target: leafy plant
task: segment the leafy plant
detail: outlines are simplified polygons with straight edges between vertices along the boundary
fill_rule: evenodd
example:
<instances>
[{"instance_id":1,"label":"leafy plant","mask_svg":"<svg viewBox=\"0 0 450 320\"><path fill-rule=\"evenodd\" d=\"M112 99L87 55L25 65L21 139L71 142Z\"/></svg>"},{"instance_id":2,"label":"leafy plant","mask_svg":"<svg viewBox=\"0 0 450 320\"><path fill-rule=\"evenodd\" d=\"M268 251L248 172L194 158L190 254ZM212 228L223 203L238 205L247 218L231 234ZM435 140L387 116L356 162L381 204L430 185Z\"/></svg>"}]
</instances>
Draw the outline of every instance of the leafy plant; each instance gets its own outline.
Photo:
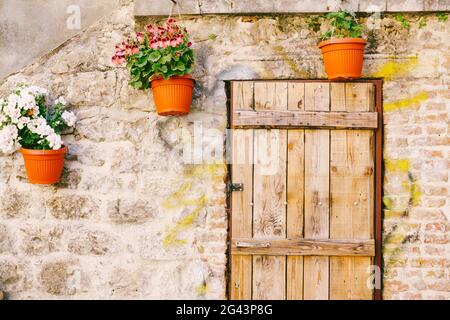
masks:
<instances>
[{"instance_id":1,"label":"leafy plant","mask_svg":"<svg viewBox=\"0 0 450 320\"><path fill-rule=\"evenodd\" d=\"M437 19L438 17L438 21L442 22L446 22L448 19L448 13L446 12L440 12L436 13L436 15Z\"/></svg>"},{"instance_id":2,"label":"leafy plant","mask_svg":"<svg viewBox=\"0 0 450 320\"><path fill-rule=\"evenodd\" d=\"M218 36L215 34L212 33L208 35L208 39L214 41L216 40Z\"/></svg>"},{"instance_id":3,"label":"leafy plant","mask_svg":"<svg viewBox=\"0 0 450 320\"><path fill-rule=\"evenodd\" d=\"M71 112L65 111L66 107L66 103L63 96L56 100L53 105L47 105L45 99L47 91L41 88L32 86L29 87L23 86L15 90L6 98L0 100L0 151L7 154L15 152L21 146L27 149L42 150L56 150L60 149L62 145L61 134L67 128L74 126L77 117Z\"/></svg>"},{"instance_id":4,"label":"leafy plant","mask_svg":"<svg viewBox=\"0 0 450 320\"><path fill-rule=\"evenodd\" d=\"M321 25L320 18L318 15L313 15L315 16L310 16L306 18L306 22L308 26L309 29L315 32L321 31L320 30Z\"/></svg>"},{"instance_id":5,"label":"leafy plant","mask_svg":"<svg viewBox=\"0 0 450 320\"><path fill-rule=\"evenodd\" d=\"M134 38L123 42L116 46L116 52L111 61L117 65L121 65L127 62L126 66L130 72L131 78L129 83L134 88L143 90L149 88L150 82L154 79L161 78L168 79L173 76L182 76L192 72L194 61L194 55L186 28L178 26L175 19L169 18L164 26L148 25L145 32L138 32Z\"/></svg>"},{"instance_id":6,"label":"leafy plant","mask_svg":"<svg viewBox=\"0 0 450 320\"><path fill-rule=\"evenodd\" d=\"M324 40L334 38L344 38L348 37L353 38L362 38L362 28L354 14L344 10L340 10L336 12L331 12L325 15L325 19L329 21L330 25L330 30L328 30L322 35L321 39Z\"/></svg>"},{"instance_id":7,"label":"leafy plant","mask_svg":"<svg viewBox=\"0 0 450 320\"><path fill-rule=\"evenodd\" d=\"M418 28L421 29L425 27L427 23L426 22L425 16L424 18L423 16L419 18L418 23Z\"/></svg>"},{"instance_id":8,"label":"leafy plant","mask_svg":"<svg viewBox=\"0 0 450 320\"><path fill-rule=\"evenodd\" d=\"M401 23L404 28L409 28L410 24L410 22L406 19L404 15L400 14L397 14L395 17L395 19Z\"/></svg>"}]
</instances>

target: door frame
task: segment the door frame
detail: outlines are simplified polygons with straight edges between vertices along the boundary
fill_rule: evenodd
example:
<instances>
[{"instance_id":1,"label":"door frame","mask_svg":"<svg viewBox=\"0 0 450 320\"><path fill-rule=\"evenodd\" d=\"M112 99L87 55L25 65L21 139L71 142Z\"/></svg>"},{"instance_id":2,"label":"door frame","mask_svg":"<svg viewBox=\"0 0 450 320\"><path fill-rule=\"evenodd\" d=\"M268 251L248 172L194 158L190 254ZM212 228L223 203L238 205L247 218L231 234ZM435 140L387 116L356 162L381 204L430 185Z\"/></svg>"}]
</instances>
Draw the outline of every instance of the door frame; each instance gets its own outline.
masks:
<instances>
[{"instance_id":1,"label":"door frame","mask_svg":"<svg viewBox=\"0 0 450 320\"><path fill-rule=\"evenodd\" d=\"M374 181L375 179L374 216L375 254L374 261L377 268L375 271L375 283L380 286L374 288L373 300L382 300L383 278L382 234L383 225L383 178L384 174L383 153L383 93L382 89L383 85L383 79L377 78L375 79L369 79L347 80L344 82L359 83L370 83L374 84L375 88L374 92L375 110L378 114L378 126L375 132L375 170ZM232 196L232 192L230 187L232 170L231 157L231 136L228 131L226 138L225 158L227 159L227 174L226 203L229 221L227 262L226 283L226 297L230 300L231 259L232 209L231 211ZM343 82L324 79L244 79L246 80L237 79L235 80L228 80L225 85L227 97L227 129L231 130L235 129L232 124L233 104L232 98L233 96L233 86L230 84L235 81L241 82L246 81L294 82L300 82L304 83L317 82L326 82L330 83Z\"/></svg>"}]
</instances>

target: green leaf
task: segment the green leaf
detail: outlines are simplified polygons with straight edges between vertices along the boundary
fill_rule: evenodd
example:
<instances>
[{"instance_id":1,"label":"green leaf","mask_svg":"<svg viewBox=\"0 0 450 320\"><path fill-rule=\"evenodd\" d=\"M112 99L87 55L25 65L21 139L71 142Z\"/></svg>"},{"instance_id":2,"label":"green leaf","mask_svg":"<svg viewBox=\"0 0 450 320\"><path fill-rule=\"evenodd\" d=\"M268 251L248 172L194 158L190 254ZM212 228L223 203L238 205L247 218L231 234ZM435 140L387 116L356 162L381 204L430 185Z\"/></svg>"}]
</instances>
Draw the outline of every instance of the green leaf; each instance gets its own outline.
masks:
<instances>
[{"instance_id":1,"label":"green leaf","mask_svg":"<svg viewBox=\"0 0 450 320\"><path fill-rule=\"evenodd\" d=\"M172 54L167 54L163 56L161 60L161 63L164 64L170 61L171 61L172 57Z\"/></svg>"},{"instance_id":2,"label":"green leaf","mask_svg":"<svg viewBox=\"0 0 450 320\"><path fill-rule=\"evenodd\" d=\"M438 19L438 21L442 22L446 22L448 19L448 13L444 12L440 12L436 13L436 15Z\"/></svg>"},{"instance_id":3,"label":"green leaf","mask_svg":"<svg viewBox=\"0 0 450 320\"><path fill-rule=\"evenodd\" d=\"M158 51L154 51L148 56L148 60L152 61L150 62L155 62L159 60L161 57L161 53Z\"/></svg>"},{"instance_id":4,"label":"green leaf","mask_svg":"<svg viewBox=\"0 0 450 320\"><path fill-rule=\"evenodd\" d=\"M141 81L133 81L129 83L131 84L130 85L134 88L136 89L140 89L142 86L143 85Z\"/></svg>"},{"instance_id":5,"label":"green leaf","mask_svg":"<svg viewBox=\"0 0 450 320\"><path fill-rule=\"evenodd\" d=\"M135 65L140 68L141 68L145 66L148 62L147 59L143 58Z\"/></svg>"},{"instance_id":6,"label":"green leaf","mask_svg":"<svg viewBox=\"0 0 450 320\"><path fill-rule=\"evenodd\" d=\"M178 62L176 66L176 70L177 69L181 71L184 71L185 70L185 66L182 62Z\"/></svg>"}]
</instances>

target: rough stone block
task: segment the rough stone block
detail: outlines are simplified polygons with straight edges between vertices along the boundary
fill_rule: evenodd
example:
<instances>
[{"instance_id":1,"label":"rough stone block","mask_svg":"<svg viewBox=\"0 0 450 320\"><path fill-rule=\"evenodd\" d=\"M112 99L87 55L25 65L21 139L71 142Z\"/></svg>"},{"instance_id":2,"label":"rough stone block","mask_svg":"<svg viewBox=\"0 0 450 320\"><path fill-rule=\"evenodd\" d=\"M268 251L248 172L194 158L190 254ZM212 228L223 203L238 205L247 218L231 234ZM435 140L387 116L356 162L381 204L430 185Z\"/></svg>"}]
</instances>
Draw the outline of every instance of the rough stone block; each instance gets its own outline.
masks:
<instances>
[{"instance_id":1,"label":"rough stone block","mask_svg":"<svg viewBox=\"0 0 450 320\"><path fill-rule=\"evenodd\" d=\"M10 218L18 217L24 214L24 212L27 208L29 204L29 198L22 193L12 188L7 188L0 196L0 214L3 214L5 217Z\"/></svg>"},{"instance_id":2,"label":"rough stone block","mask_svg":"<svg viewBox=\"0 0 450 320\"><path fill-rule=\"evenodd\" d=\"M75 262L70 260L61 260L63 261L48 262L44 263L39 273L39 281L44 291L52 295L73 295L82 290L86 283L86 276Z\"/></svg>"},{"instance_id":3,"label":"rough stone block","mask_svg":"<svg viewBox=\"0 0 450 320\"><path fill-rule=\"evenodd\" d=\"M13 250L14 240L9 230L6 225L0 225L0 254L9 253L13 253Z\"/></svg>"},{"instance_id":4,"label":"rough stone block","mask_svg":"<svg viewBox=\"0 0 450 320\"><path fill-rule=\"evenodd\" d=\"M58 219L85 219L97 214L99 207L99 203L91 198L73 195L69 195L65 196L55 196L51 198L47 201L47 206L49 211L52 216Z\"/></svg>"},{"instance_id":5,"label":"rough stone block","mask_svg":"<svg viewBox=\"0 0 450 320\"><path fill-rule=\"evenodd\" d=\"M115 249L116 244L115 237L107 233L102 231L82 230L75 230L76 236L72 237L68 242L68 251L80 255L93 255L100 256L112 253Z\"/></svg>"},{"instance_id":6,"label":"rough stone block","mask_svg":"<svg viewBox=\"0 0 450 320\"><path fill-rule=\"evenodd\" d=\"M96 71L94 72L90 72L78 73L71 78L67 86L67 99L73 106L92 106L107 107L112 105L115 101L116 79L116 75L114 71L102 72ZM95 88L95 90L91 89Z\"/></svg>"},{"instance_id":7,"label":"rough stone block","mask_svg":"<svg viewBox=\"0 0 450 320\"><path fill-rule=\"evenodd\" d=\"M9 285L17 283L21 278L20 269L19 265L11 261L5 259L1 259L0 262L0 288L4 287L7 285Z\"/></svg>"},{"instance_id":8,"label":"rough stone block","mask_svg":"<svg viewBox=\"0 0 450 320\"><path fill-rule=\"evenodd\" d=\"M61 239L64 233L64 227L60 226L44 226L42 227L29 225L22 228L21 231L22 244L21 245L23 252L27 255L41 255L46 254L57 251L61 249Z\"/></svg>"},{"instance_id":9,"label":"rough stone block","mask_svg":"<svg viewBox=\"0 0 450 320\"><path fill-rule=\"evenodd\" d=\"M108 209L107 209L109 218L115 223L120 224L137 224L146 222L150 218L155 215L155 207L150 203L146 201L140 199L136 200L126 199L117 199L119 200L112 201L108 203Z\"/></svg>"}]
</instances>

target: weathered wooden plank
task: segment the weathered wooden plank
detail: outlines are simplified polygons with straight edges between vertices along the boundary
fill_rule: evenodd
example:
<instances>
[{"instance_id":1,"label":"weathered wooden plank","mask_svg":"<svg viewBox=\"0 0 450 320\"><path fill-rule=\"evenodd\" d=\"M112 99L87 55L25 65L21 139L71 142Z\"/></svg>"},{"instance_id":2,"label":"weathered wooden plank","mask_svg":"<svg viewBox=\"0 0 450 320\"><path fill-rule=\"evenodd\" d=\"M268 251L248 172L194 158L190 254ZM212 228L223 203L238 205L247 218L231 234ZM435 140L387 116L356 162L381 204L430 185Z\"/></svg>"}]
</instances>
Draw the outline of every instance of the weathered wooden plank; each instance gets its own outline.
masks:
<instances>
[{"instance_id":1,"label":"weathered wooden plank","mask_svg":"<svg viewBox=\"0 0 450 320\"><path fill-rule=\"evenodd\" d=\"M257 255L253 257L253 300L285 300L285 283L286 261L285 257L265 256Z\"/></svg>"},{"instance_id":2,"label":"weathered wooden plank","mask_svg":"<svg viewBox=\"0 0 450 320\"><path fill-rule=\"evenodd\" d=\"M232 193L231 210L231 237L252 237L252 220L253 208L251 204L253 201L253 130L232 130L232 183L243 183L245 187L243 191ZM252 258L243 256L232 256L231 261L230 299L251 299L252 287ZM233 84L233 108L250 109L253 107L253 89L248 82L238 82Z\"/></svg>"},{"instance_id":3,"label":"weathered wooden plank","mask_svg":"<svg viewBox=\"0 0 450 320\"><path fill-rule=\"evenodd\" d=\"M254 88L255 110L287 110L287 83L278 81L271 82L267 81L254 81Z\"/></svg>"},{"instance_id":4,"label":"weathered wooden plank","mask_svg":"<svg viewBox=\"0 0 450 320\"><path fill-rule=\"evenodd\" d=\"M305 187L305 228L305 238L326 239L329 235L329 130L305 130ZM309 300L324 299L328 299L328 294L329 258L321 256L309 256L304 258L304 299ZM329 111L329 83L305 83L305 110L318 111Z\"/></svg>"},{"instance_id":5,"label":"weathered wooden plank","mask_svg":"<svg viewBox=\"0 0 450 320\"><path fill-rule=\"evenodd\" d=\"M253 110L254 98L253 94L254 90L254 83L251 81L233 81L232 84L232 98L233 110Z\"/></svg>"},{"instance_id":6,"label":"weathered wooden plank","mask_svg":"<svg viewBox=\"0 0 450 320\"><path fill-rule=\"evenodd\" d=\"M233 127L260 128L264 127L273 128L346 128L376 129L378 125L378 116L376 112L324 112L302 111L257 111L235 110L233 114Z\"/></svg>"},{"instance_id":7,"label":"weathered wooden plank","mask_svg":"<svg viewBox=\"0 0 450 320\"><path fill-rule=\"evenodd\" d=\"M373 132L356 130L337 130L331 132L330 177L331 208L330 227L330 237L336 239L344 238L361 239L373 238L373 174L374 170L373 157ZM371 261L371 257L331 257L330 262L330 299L372 299L372 290L367 287L368 272ZM352 112L373 110L373 92L372 84L360 83L331 84L331 110Z\"/></svg>"},{"instance_id":8,"label":"weathered wooden plank","mask_svg":"<svg viewBox=\"0 0 450 320\"><path fill-rule=\"evenodd\" d=\"M263 255L292 255L305 256L310 255L333 256L375 256L375 244L373 239L360 240L348 239L323 239L325 240L296 238L278 239L274 238L270 239L235 238L232 240L232 255L242 254Z\"/></svg>"},{"instance_id":9,"label":"weathered wooden plank","mask_svg":"<svg viewBox=\"0 0 450 320\"><path fill-rule=\"evenodd\" d=\"M286 170L287 136L286 130L255 130L254 177L254 195L253 237L257 239L272 238L286 238ZM285 299L286 288L285 286L286 258L277 256L253 256L253 299ZM278 82L255 82L255 109L287 108L287 84Z\"/></svg>"},{"instance_id":10,"label":"weathered wooden plank","mask_svg":"<svg viewBox=\"0 0 450 320\"><path fill-rule=\"evenodd\" d=\"M304 130L288 130L288 137L287 186L287 238L303 238L304 202ZM303 256L287 256L286 297L289 300L299 300L303 299ZM288 110L304 110L304 83L294 82L288 83Z\"/></svg>"}]
</instances>

